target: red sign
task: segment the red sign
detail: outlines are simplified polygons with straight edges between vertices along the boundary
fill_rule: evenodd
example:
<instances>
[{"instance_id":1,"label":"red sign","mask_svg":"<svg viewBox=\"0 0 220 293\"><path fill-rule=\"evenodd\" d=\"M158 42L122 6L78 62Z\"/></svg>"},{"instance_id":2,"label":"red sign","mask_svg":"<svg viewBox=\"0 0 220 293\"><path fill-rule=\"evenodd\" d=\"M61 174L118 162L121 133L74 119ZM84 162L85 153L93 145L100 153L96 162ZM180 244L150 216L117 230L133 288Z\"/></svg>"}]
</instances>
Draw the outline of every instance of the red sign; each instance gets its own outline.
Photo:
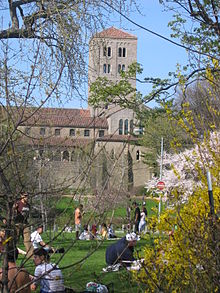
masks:
<instances>
[{"instance_id":1,"label":"red sign","mask_svg":"<svg viewBox=\"0 0 220 293\"><path fill-rule=\"evenodd\" d=\"M160 181L157 183L157 187L159 190L163 190L165 187L165 183L162 181Z\"/></svg>"}]
</instances>

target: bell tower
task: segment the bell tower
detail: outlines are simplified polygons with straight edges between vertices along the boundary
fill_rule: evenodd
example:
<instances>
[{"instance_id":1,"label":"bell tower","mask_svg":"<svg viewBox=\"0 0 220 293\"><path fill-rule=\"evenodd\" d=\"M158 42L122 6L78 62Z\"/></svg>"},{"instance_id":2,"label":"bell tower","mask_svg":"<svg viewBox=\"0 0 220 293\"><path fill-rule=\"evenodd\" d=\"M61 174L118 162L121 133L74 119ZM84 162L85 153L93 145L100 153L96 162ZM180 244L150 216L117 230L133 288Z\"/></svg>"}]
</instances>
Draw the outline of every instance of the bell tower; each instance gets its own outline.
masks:
<instances>
[{"instance_id":1,"label":"bell tower","mask_svg":"<svg viewBox=\"0 0 220 293\"><path fill-rule=\"evenodd\" d=\"M89 45L89 63L88 76L89 86L99 77L104 77L116 83L121 78L120 73L127 70L129 65L137 61L137 37L118 29L111 27L93 36ZM89 108L92 116L104 116L107 118L109 127L109 134L127 135L131 132L133 123L134 115L133 111L130 109L122 108L118 105L104 103L94 110L90 105ZM133 87L136 88L136 80L132 79L130 82Z\"/></svg>"}]
</instances>

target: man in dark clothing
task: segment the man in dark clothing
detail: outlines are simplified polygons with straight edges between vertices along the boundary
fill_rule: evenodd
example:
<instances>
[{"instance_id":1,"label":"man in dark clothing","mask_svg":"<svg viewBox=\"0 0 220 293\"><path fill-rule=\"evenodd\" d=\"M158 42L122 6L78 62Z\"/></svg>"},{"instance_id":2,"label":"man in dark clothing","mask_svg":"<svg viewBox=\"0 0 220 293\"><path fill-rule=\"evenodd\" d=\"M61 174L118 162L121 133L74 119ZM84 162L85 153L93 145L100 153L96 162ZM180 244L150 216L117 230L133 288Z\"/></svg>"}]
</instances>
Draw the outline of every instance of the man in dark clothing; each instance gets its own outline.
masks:
<instances>
[{"instance_id":1,"label":"man in dark clothing","mask_svg":"<svg viewBox=\"0 0 220 293\"><path fill-rule=\"evenodd\" d=\"M106 263L109 265L114 265L121 262L126 261L134 261L135 259L133 255L134 251L134 247L139 239L139 235L138 237L133 231L132 233L128 233L126 236L119 240L115 243L109 246L106 251Z\"/></svg>"},{"instance_id":2,"label":"man in dark clothing","mask_svg":"<svg viewBox=\"0 0 220 293\"><path fill-rule=\"evenodd\" d=\"M146 202L143 202L142 207L143 205L143 212L145 213L145 217L147 217L148 213L146 207Z\"/></svg>"},{"instance_id":3,"label":"man in dark clothing","mask_svg":"<svg viewBox=\"0 0 220 293\"><path fill-rule=\"evenodd\" d=\"M140 212L140 208L139 208L137 203L135 202L133 202L134 210L135 208L134 216L135 232L136 233L138 233L139 229L140 217L141 219Z\"/></svg>"},{"instance_id":4,"label":"man in dark clothing","mask_svg":"<svg viewBox=\"0 0 220 293\"><path fill-rule=\"evenodd\" d=\"M20 200L15 203L14 208L14 221L15 221L17 237L18 241L21 234L24 240L24 243L28 257L32 255L33 251L33 247L31 243L30 235L30 231L28 223L28 221L30 210L30 205L28 202L28 194L24 192L21 196Z\"/></svg>"}]
</instances>

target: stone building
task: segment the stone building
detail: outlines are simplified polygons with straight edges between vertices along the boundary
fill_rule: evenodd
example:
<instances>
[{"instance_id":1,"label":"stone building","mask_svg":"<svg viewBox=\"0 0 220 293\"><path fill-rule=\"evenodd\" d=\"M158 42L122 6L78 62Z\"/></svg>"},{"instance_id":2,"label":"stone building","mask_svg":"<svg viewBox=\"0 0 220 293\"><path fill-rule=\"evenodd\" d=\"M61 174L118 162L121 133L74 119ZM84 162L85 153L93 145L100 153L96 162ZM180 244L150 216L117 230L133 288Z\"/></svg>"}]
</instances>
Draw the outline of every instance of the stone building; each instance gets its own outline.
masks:
<instances>
[{"instance_id":1,"label":"stone building","mask_svg":"<svg viewBox=\"0 0 220 293\"><path fill-rule=\"evenodd\" d=\"M25 121L20 129L28 136L28 144L33 146L34 153L34 169L43 172L44 182L41 183L46 187L49 185L56 186L61 185L76 189L87 188L91 190L116 188L117 189L122 188L125 190L131 190L144 186L146 181L150 178L150 172L147 166L143 163L141 154L145 151L138 143L137 137L133 136L133 130L135 121L135 117L134 113L131 109L121 108L117 105L106 104L94 109L89 106L88 109L83 109L43 108L38 111L26 121ZM97 77L104 76L114 81L120 80L120 70L127 70L128 66L137 60L137 37L116 28L112 27L95 35L90 41L88 79L90 84L95 81ZM34 110L31 108L24 110L29 114ZM136 85L135 80L131 81L134 88Z\"/></svg>"}]
</instances>

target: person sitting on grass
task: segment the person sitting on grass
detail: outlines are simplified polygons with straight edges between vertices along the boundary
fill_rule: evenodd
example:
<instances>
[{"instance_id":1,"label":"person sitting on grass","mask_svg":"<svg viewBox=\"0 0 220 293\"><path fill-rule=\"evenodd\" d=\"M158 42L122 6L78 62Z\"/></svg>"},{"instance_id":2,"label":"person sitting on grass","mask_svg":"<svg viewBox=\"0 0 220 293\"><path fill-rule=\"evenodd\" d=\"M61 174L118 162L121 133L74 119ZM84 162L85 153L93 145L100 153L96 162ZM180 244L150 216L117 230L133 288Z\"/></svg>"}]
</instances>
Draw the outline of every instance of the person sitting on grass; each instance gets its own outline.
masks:
<instances>
[{"instance_id":1,"label":"person sitting on grass","mask_svg":"<svg viewBox=\"0 0 220 293\"><path fill-rule=\"evenodd\" d=\"M42 247L43 248L49 253L62 253L64 252L64 248L57 249L57 250L52 247L51 247L44 242L41 236L41 235L43 232L43 225L39 225L36 230L32 233L31 234L31 241L34 248L35 249Z\"/></svg>"},{"instance_id":2,"label":"person sitting on grass","mask_svg":"<svg viewBox=\"0 0 220 293\"><path fill-rule=\"evenodd\" d=\"M9 246L9 251L7 256L8 258L8 288L8 292L13 293L17 291L17 290L22 293L27 293L31 292L30 285L28 285L27 284L31 282L31 278L26 270L22 268L18 268L16 265L16 261L18 257L18 252L17 248L13 249L15 248ZM2 269L0 269L0 284L2 284ZM19 289L25 286L26 284L27 286L23 289ZM2 289L2 285L0 285L1 290Z\"/></svg>"},{"instance_id":3,"label":"person sitting on grass","mask_svg":"<svg viewBox=\"0 0 220 293\"><path fill-rule=\"evenodd\" d=\"M91 230L91 239L96 239L97 237L97 228L95 224L93 224Z\"/></svg>"},{"instance_id":4,"label":"person sitting on grass","mask_svg":"<svg viewBox=\"0 0 220 293\"><path fill-rule=\"evenodd\" d=\"M42 247L48 252L53 252L54 250L54 249L46 244L43 240L41 236L41 235L43 232L43 225L39 225L36 230L32 233L31 234L31 241L34 248L35 249Z\"/></svg>"},{"instance_id":5,"label":"person sitting on grass","mask_svg":"<svg viewBox=\"0 0 220 293\"><path fill-rule=\"evenodd\" d=\"M133 255L134 251L134 246L136 246L137 241L140 240L139 236L135 235L137 234L133 232L131 233L127 233L125 237L122 238L115 243L109 246L106 251L106 261L107 265L114 265L118 263L120 263L126 266L129 266L131 262L135 261L136 260Z\"/></svg>"},{"instance_id":6,"label":"person sitting on grass","mask_svg":"<svg viewBox=\"0 0 220 293\"><path fill-rule=\"evenodd\" d=\"M46 250L41 247L42 248L34 249L34 263L36 267L35 269L34 276L34 282L31 286L31 290L35 291L36 290L38 285L40 285L40 292L43 293L55 292L58 293L64 293L65 291L63 276L61 271L57 265L55 264L50 263L49 255L48 254Z\"/></svg>"},{"instance_id":7,"label":"person sitting on grass","mask_svg":"<svg viewBox=\"0 0 220 293\"><path fill-rule=\"evenodd\" d=\"M101 234L102 239L106 239L107 237L107 225L104 223L102 223L101 228L100 234Z\"/></svg>"},{"instance_id":8,"label":"person sitting on grass","mask_svg":"<svg viewBox=\"0 0 220 293\"><path fill-rule=\"evenodd\" d=\"M115 234L111 224L108 224L107 230L108 234L108 239L117 238L117 236Z\"/></svg>"},{"instance_id":9,"label":"person sitting on grass","mask_svg":"<svg viewBox=\"0 0 220 293\"><path fill-rule=\"evenodd\" d=\"M84 229L82 233L80 234L79 239L80 240L90 240L91 237L89 231L88 230L88 226L86 225L84 225Z\"/></svg>"}]
</instances>

